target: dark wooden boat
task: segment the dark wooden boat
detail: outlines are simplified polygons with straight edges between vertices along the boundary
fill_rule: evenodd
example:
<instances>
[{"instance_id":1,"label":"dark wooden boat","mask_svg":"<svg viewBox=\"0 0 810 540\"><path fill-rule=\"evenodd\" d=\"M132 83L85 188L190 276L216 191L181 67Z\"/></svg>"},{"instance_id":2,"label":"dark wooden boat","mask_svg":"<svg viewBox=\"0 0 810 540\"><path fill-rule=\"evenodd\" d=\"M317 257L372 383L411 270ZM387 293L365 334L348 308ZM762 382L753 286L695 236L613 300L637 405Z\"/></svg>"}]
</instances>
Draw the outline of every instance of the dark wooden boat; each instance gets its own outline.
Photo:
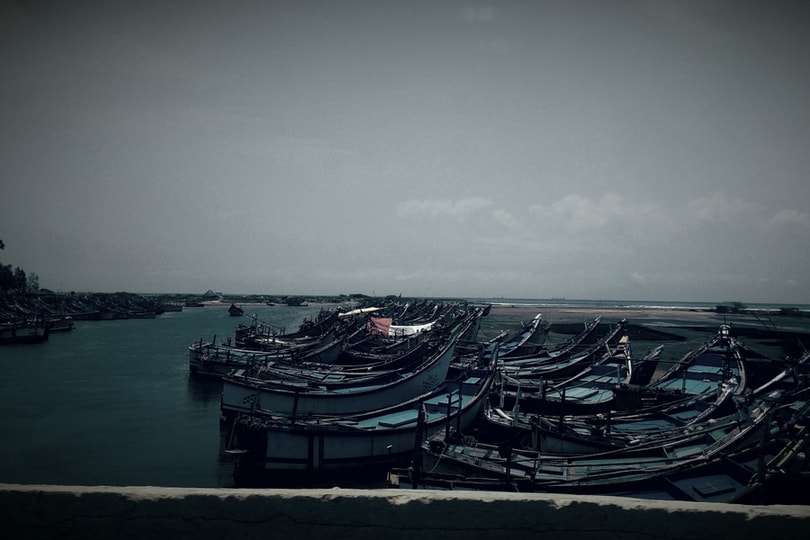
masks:
<instances>
[{"instance_id":1,"label":"dark wooden boat","mask_svg":"<svg viewBox=\"0 0 810 540\"><path fill-rule=\"evenodd\" d=\"M249 325L239 324L234 331L234 341L237 347L260 350L275 348L279 342L291 342L297 340L322 336L334 330L338 320L339 311L321 310L315 319L304 319L296 332L287 333L285 329L277 327L268 322L260 320L254 314Z\"/></svg>"},{"instance_id":2,"label":"dark wooden boat","mask_svg":"<svg viewBox=\"0 0 810 540\"><path fill-rule=\"evenodd\" d=\"M300 482L303 475L316 475L321 479L330 472L351 471L355 474L361 474L371 468L406 463L412 460L422 441L440 431L465 431L479 416L494 376L491 365L469 371L457 380L447 381L432 391L388 407L351 415L292 417L258 409L249 415L240 415L235 422L233 434L227 451L239 456L241 470L273 472L276 479L289 478L284 473L293 473L293 478Z\"/></svg>"},{"instance_id":3,"label":"dark wooden boat","mask_svg":"<svg viewBox=\"0 0 810 540\"><path fill-rule=\"evenodd\" d=\"M40 317L33 318L21 319L0 323L0 344L33 344L40 343L47 340L49 335L49 327L45 321Z\"/></svg>"},{"instance_id":4,"label":"dark wooden boat","mask_svg":"<svg viewBox=\"0 0 810 540\"><path fill-rule=\"evenodd\" d=\"M202 377L219 378L236 369L242 369L254 374L265 372L269 378L272 373L284 368L318 369L307 364L314 363L325 365L334 363L342 352L343 339L332 334L288 344L279 343L275 349L262 350L237 348L228 341L224 344L217 344L215 339L211 342L198 341L189 345L189 370L192 375Z\"/></svg>"},{"instance_id":5,"label":"dark wooden boat","mask_svg":"<svg viewBox=\"0 0 810 540\"><path fill-rule=\"evenodd\" d=\"M251 377L240 369L224 377L221 409L223 416L230 417L260 409L269 410L281 414L296 416L332 414L352 414L381 408L404 402L435 388L447 378L450 364L453 358L455 342L471 320L466 317L447 329L437 329L426 349L424 360L414 367L360 380L313 383L298 383L282 380L268 380Z\"/></svg>"},{"instance_id":6,"label":"dark wooden boat","mask_svg":"<svg viewBox=\"0 0 810 540\"><path fill-rule=\"evenodd\" d=\"M564 454L587 453L641 444L644 440L652 438L660 439L687 429L695 431L701 422L713 421L724 415L736 415L737 408L730 402L739 399L743 391L747 400L776 389L793 391L800 383L795 373L807 364L810 354L806 353L796 361L785 361L783 368L756 388L745 388L741 391L733 386L741 381L737 369L729 369L729 379L717 387L707 387L702 395L685 396L674 402L642 409L623 411L613 408L582 415L583 407L569 407L559 410L560 414L528 414L517 410L507 411L501 406L488 408L485 414L485 431L495 438L513 440L517 446ZM700 354L689 354L689 358L701 365ZM713 341L702 347L698 351L711 350ZM622 386L617 383L614 388Z\"/></svg>"},{"instance_id":7,"label":"dark wooden boat","mask_svg":"<svg viewBox=\"0 0 810 540\"><path fill-rule=\"evenodd\" d=\"M594 333L601 323L601 317L597 317L591 321L586 323L580 332L568 339L560 343L550 346L545 345L542 349L529 354L520 355L514 354L509 356L503 360L505 364L516 368L541 364L545 361L549 361L560 360L566 357L575 356L577 352L581 352L587 349L593 340Z\"/></svg>"},{"instance_id":8,"label":"dark wooden boat","mask_svg":"<svg viewBox=\"0 0 810 540\"><path fill-rule=\"evenodd\" d=\"M606 494L633 496L646 490L649 485L699 470L733 455L751 451L769 442L794 444L796 431L806 422L810 409L806 385L797 393L783 395L778 391L767 394L746 408L738 421L719 425L713 430L706 430L643 447L574 456L515 450L507 444L496 446L467 441L438 434L422 445L422 471L473 478L489 478L523 490L563 493Z\"/></svg>"},{"instance_id":9,"label":"dark wooden boat","mask_svg":"<svg viewBox=\"0 0 810 540\"><path fill-rule=\"evenodd\" d=\"M549 323L542 319L542 314L538 313L530 322L524 323L518 332L513 336L505 341L501 346L502 352L499 353L499 358L505 361L513 357L518 357L538 353L546 341L550 327Z\"/></svg>"},{"instance_id":10,"label":"dark wooden boat","mask_svg":"<svg viewBox=\"0 0 810 540\"><path fill-rule=\"evenodd\" d=\"M716 391L716 406L720 407L735 396L741 395L747 389L747 373L744 355L744 348L732 334L730 325L722 324L713 338L700 347L688 353L663 373L647 385L641 386L629 384L620 386L614 389L615 398L628 408L635 404L676 400L686 397L703 396Z\"/></svg>"},{"instance_id":11,"label":"dark wooden boat","mask_svg":"<svg viewBox=\"0 0 810 540\"><path fill-rule=\"evenodd\" d=\"M72 316L51 316L46 319L45 323L48 327L49 333L60 332L68 332L73 330L75 326Z\"/></svg>"},{"instance_id":12,"label":"dark wooden boat","mask_svg":"<svg viewBox=\"0 0 810 540\"><path fill-rule=\"evenodd\" d=\"M612 325L604 335L583 350L576 352L572 350L565 354L550 358L538 359L535 363L523 362L517 367L505 361L502 370L503 376L499 389L501 402L510 408L518 399L523 410L535 412L552 412L552 407L558 407L553 396L555 385L562 384L571 377L587 373L594 364L602 363L613 357L618 346L617 337L621 335L626 321L622 320L617 325Z\"/></svg>"}]
</instances>

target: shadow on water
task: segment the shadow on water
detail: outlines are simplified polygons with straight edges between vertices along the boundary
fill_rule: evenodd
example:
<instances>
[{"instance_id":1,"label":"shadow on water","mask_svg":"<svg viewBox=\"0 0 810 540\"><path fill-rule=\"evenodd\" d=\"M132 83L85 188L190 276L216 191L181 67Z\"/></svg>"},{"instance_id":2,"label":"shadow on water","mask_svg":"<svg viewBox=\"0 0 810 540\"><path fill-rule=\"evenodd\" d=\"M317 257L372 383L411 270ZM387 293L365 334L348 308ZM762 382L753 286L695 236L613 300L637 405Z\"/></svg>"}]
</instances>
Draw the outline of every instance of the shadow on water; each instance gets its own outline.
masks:
<instances>
[{"instance_id":1,"label":"shadow on water","mask_svg":"<svg viewBox=\"0 0 810 540\"><path fill-rule=\"evenodd\" d=\"M220 402L222 391L222 381L218 380L204 379L199 378L189 375L187 388L189 397L195 401L205 403Z\"/></svg>"}]
</instances>

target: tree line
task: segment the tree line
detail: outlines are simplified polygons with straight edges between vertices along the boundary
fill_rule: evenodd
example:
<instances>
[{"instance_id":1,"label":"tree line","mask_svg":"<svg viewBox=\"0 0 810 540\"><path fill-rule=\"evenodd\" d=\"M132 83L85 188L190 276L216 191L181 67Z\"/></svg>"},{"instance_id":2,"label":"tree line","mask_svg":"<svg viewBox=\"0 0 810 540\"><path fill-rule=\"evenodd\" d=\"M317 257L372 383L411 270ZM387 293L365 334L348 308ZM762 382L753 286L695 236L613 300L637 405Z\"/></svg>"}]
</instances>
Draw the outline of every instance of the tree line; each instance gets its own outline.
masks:
<instances>
[{"instance_id":1,"label":"tree line","mask_svg":"<svg viewBox=\"0 0 810 540\"><path fill-rule=\"evenodd\" d=\"M21 267L14 267L10 264L4 264L0 261L0 293L4 294L13 293L27 293L39 291L39 281L38 277L35 273L27 274ZM6 249L4 242L0 238L0 250Z\"/></svg>"}]
</instances>

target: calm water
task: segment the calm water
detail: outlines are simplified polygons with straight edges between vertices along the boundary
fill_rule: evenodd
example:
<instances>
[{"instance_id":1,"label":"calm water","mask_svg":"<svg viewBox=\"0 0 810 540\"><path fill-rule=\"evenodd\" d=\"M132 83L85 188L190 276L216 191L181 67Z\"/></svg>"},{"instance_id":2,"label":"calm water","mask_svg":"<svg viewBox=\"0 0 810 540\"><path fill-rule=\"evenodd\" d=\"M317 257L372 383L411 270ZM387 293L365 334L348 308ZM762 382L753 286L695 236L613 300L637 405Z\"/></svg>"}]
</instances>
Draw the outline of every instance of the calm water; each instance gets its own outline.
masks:
<instances>
[{"instance_id":1,"label":"calm water","mask_svg":"<svg viewBox=\"0 0 810 540\"><path fill-rule=\"evenodd\" d=\"M235 325L246 320L227 316L227 306L206 306L162 315L154 319L136 319L105 321L77 321L73 332L52 335L46 343L29 346L0 346L0 427L4 444L0 445L0 483L34 483L96 485L144 485L198 487L219 487L232 485L232 462L221 453L219 418L221 383L200 381L189 378L187 346L195 340L232 337ZM303 318L316 316L320 307L245 306L245 311L289 331L295 331Z\"/></svg>"}]
</instances>

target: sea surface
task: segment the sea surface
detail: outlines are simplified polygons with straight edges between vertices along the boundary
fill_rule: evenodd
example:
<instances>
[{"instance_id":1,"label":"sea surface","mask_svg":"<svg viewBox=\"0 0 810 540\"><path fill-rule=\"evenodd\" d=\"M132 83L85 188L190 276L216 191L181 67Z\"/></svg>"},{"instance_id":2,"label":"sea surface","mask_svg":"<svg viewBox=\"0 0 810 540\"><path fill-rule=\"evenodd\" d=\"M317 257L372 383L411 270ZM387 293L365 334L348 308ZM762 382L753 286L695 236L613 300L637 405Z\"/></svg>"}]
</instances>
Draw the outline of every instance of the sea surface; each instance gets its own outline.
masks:
<instances>
[{"instance_id":1,"label":"sea surface","mask_svg":"<svg viewBox=\"0 0 810 540\"><path fill-rule=\"evenodd\" d=\"M502 298L479 298L469 300L485 303L490 303L494 305L516 305L560 307L580 307L612 309L616 308L639 309L668 309L691 310L711 310L720 305L732 305L732 301L725 302L667 301L632 300L597 300L560 298L542 299ZM779 311L783 308L796 308L803 311L810 311L810 305L804 304L776 304L754 303L743 303L744 308L762 311Z\"/></svg>"},{"instance_id":2,"label":"sea surface","mask_svg":"<svg viewBox=\"0 0 810 540\"><path fill-rule=\"evenodd\" d=\"M221 382L195 380L188 375L188 347L191 342L216 337L218 342L232 335L237 323L249 323L249 319L230 317L225 306L209 306L162 314L153 319L133 319L102 321L76 321L74 331L52 334L44 344L0 346L0 427L3 442L0 446L0 483L137 486L224 487L233 485L233 462L222 453L219 417ZM296 330L305 317L314 318L322 307L245 306L245 312L291 332Z\"/></svg>"}]
</instances>

